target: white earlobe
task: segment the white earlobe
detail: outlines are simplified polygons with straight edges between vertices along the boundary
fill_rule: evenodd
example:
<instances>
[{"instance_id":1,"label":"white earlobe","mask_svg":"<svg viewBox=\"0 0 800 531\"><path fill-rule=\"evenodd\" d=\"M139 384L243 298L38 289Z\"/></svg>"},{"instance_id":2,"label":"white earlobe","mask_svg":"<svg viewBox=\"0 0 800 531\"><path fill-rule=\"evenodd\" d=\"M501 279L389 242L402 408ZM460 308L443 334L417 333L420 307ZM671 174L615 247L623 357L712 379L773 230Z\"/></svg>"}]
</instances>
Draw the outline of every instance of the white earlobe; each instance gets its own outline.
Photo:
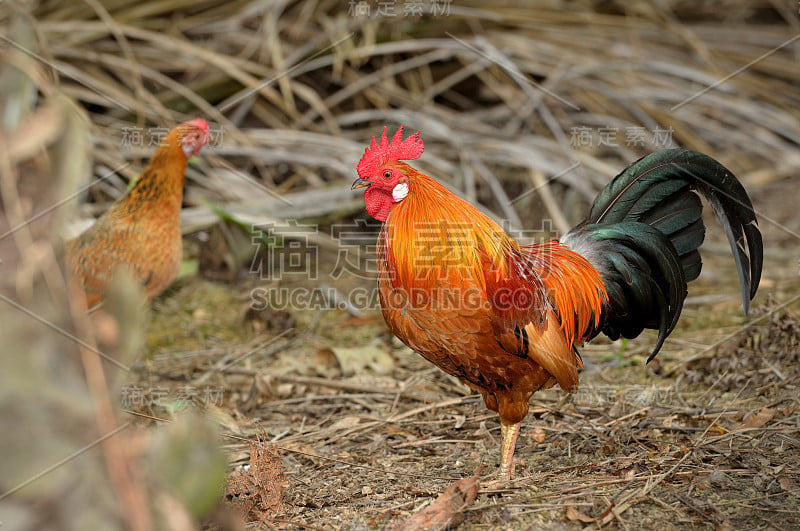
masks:
<instances>
[{"instance_id":1,"label":"white earlobe","mask_svg":"<svg viewBox=\"0 0 800 531\"><path fill-rule=\"evenodd\" d=\"M182 142L181 147L187 159L191 158L194 154L196 150L196 147L190 142Z\"/></svg>"},{"instance_id":2,"label":"white earlobe","mask_svg":"<svg viewBox=\"0 0 800 531\"><path fill-rule=\"evenodd\" d=\"M398 202L404 199L408 195L409 191L409 187L408 183L398 183L394 188L392 192L392 196L395 202Z\"/></svg>"}]
</instances>

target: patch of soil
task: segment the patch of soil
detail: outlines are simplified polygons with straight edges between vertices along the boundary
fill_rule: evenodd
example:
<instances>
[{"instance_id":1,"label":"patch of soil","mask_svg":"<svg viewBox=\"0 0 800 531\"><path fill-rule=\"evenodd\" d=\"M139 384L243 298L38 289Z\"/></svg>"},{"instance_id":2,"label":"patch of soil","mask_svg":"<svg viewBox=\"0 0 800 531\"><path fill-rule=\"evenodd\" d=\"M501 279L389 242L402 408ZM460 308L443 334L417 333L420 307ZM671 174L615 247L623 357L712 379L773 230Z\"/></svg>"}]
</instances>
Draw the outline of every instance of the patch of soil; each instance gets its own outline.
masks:
<instances>
[{"instance_id":1,"label":"patch of soil","mask_svg":"<svg viewBox=\"0 0 800 531\"><path fill-rule=\"evenodd\" d=\"M778 303L771 295L763 305L755 309L750 324L738 340L730 341L721 345L702 357L686 364L685 376L688 382L710 386L722 391L730 391L739 389L746 385L760 389L772 386L779 386L785 390L790 389L797 393L797 381L800 374L800 321L796 315Z\"/></svg>"},{"instance_id":2,"label":"patch of soil","mask_svg":"<svg viewBox=\"0 0 800 531\"><path fill-rule=\"evenodd\" d=\"M403 522L432 503L455 482L481 471L478 500L460 509L464 529L547 527L570 529L599 524L608 527L684 529L800 528L800 414L796 390L786 379L795 378L798 321L788 308L775 312L776 302L754 306L754 316L767 316L718 348L713 356L703 356L683 367L683 361L720 338L716 320L725 321L725 314L715 313L714 321L690 320L678 329L662 354L663 376L643 366L652 337L634 340L630 348L600 340L582 349L589 368L581 375L581 389L571 396L553 388L534 395L516 450L516 479L508 485L492 484L499 456L500 427L496 415L486 409L479 397L392 338L375 310L358 317L338 308L293 309L289 320L279 311L273 328L248 326L248 286L217 286L189 278L155 306L150 335L151 356L137 374L140 386L213 388L221 391L209 408L228 433L232 477L253 459L251 441L273 444L282 457L286 484L279 511L259 513L263 525L281 528L382 528ZM377 373L367 362L356 374L344 374L334 353L338 347L370 347L385 351L394 365ZM156 417L166 413L152 403L139 409ZM177 325L185 334L169 335L161 329Z\"/></svg>"}]
</instances>

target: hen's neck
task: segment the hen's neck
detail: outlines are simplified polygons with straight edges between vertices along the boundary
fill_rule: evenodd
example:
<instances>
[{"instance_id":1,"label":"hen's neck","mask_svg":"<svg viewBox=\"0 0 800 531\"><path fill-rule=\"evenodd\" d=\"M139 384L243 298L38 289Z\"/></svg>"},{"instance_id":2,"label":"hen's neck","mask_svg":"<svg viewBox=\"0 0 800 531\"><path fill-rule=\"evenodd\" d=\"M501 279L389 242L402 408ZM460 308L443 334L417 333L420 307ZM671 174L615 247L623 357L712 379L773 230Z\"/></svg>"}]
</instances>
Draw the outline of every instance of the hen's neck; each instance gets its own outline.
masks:
<instances>
[{"instance_id":1,"label":"hen's neck","mask_svg":"<svg viewBox=\"0 0 800 531\"><path fill-rule=\"evenodd\" d=\"M148 202L171 203L176 203L179 209L182 198L186 166L186 158L181 149L176 145L174 146L161 146L152 157L149 164L138 178L125 201L136 203Z\"/></svg>"}]
</instances>

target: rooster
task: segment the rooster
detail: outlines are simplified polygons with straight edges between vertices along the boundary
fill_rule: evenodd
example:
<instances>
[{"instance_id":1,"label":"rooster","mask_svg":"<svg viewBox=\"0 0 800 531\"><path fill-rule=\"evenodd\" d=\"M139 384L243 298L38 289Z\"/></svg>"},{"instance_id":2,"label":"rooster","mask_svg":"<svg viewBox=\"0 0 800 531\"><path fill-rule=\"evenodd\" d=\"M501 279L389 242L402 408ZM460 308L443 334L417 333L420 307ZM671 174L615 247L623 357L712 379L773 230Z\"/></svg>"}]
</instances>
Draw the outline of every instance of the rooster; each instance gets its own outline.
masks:
<instances>
[{"instance_id":1,"label":"rooster","mask_svg":"<svg viewBox=\"0 0 800 531\"><path fill-rule=\"evenodd\" d=\"M637 337L645 328L658 330L658 337L648 362L654 358L677 323L687 292L687 283L700 275L701 261L698 249L705 236L699 192L707 199L726 231L738 270L745 314L759 284L763 259L762 240L749 196L734 175L714 159L694 151L675 149L653 153L631 164L600 192L586 219L558 240L521 247L491 219L433 179L401 161L418 159L425 149L418 132L403 140L402 125L389 143L385 127L379 144L374 137L358 164L353 189L363 188L367 213L383 223L377 242L378 290L383 316L390 330L410 348L481 394L487 407L500 415L502 441L499 478L513 478L513 455L520 424L528 412L530 396L557 383L565 391L575 390L582 363L576 347L602 332L612 339Z\"/></svg>"},{"instance_id":2,"label":"rooster","mask_svg":"<svg viewBox=\"0 0 800 531\"><path fill-rule=\"evenodd\" d=\"M143 286L146 298L151 300L163 292L177 276L182 258L180 215L187 160L198 153L209 140L209 126L204 119L195 119L173 128L163 139L143 172L125 197L116 203L87 230L66 244L66 254L74 285L86 294L89 309L101 302L115 271L123 267Z\"/></svg>"}]
</instances>

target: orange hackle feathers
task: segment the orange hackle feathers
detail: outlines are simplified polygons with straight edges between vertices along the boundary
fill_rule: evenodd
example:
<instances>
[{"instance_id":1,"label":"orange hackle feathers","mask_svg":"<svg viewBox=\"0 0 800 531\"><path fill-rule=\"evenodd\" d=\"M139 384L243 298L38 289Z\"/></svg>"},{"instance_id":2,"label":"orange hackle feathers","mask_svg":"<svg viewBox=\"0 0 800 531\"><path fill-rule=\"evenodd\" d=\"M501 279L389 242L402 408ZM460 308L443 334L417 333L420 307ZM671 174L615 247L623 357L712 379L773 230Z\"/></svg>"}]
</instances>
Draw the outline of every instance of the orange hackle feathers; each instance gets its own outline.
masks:
<instances>
[{"instance_id":1,"label":"orange hackle feathers","mask_svg":"<svg viewBox=\"0 0 800 531\"><path fill-rule=\"evenodd\" d=\"M436 181L406 165L401 166L410 182L409 197L395 205L392 215L392 222L386 225L389 241L397 243L390 258L393 271L399 285L416 285L429 289L438 288L445 279L454 284L461 278L471 277L485 289L483 262L489 260L498 276L505 272L504 254L513 250L516 244L506 238L500 227L468 203L455 196Z\"/></svg>"},{"instance_id":2,"label":"orange hackle feathers","mask_svg":"<svg viewBox=\"0 0 800 531\"><path fill-rule=\"evenodd\" d=\"M598 324L605 292L600 275L584 258L554 240L523 248L505 233L496 223L472 205L453 194L436 181L402 163L402 167L411 184L409 196L395 205L389 222L385 225L389 279L395 287L419 289L431 296L453 289L466 290L473 288L491 306L493 323L502 328L513 330L515 326L523 327L532 322L537 325L548 307L553 307L561 318L560 327L569 346L579 342L585 331Z\"/></svg>"}]
</instances>

